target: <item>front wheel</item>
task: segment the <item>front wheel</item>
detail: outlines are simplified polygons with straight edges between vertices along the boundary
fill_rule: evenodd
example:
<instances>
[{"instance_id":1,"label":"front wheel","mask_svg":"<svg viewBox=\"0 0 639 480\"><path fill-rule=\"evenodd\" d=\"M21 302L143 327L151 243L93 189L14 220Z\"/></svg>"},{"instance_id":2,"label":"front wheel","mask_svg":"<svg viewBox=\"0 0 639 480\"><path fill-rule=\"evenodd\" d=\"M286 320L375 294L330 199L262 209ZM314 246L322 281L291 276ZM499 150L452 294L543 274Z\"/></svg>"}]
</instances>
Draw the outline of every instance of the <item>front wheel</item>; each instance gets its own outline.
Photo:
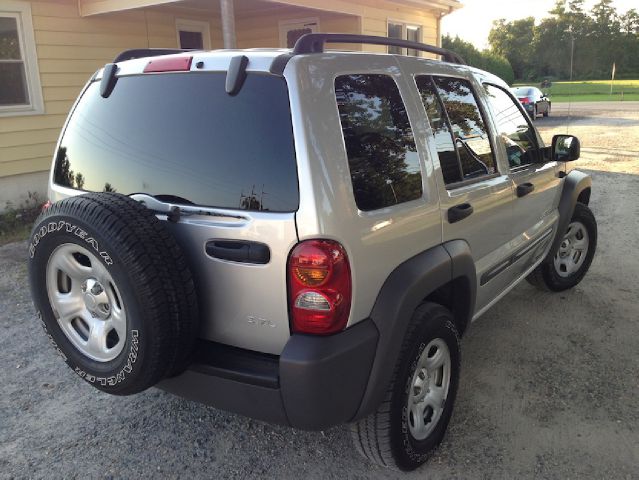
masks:
<instances>
[{"instance_id":1,"label":"front wheel","mask_svg":"<svg viewBox=\"0 0 639 480\"><path fill-rule=\"evenodd\" d=\"M413 470L423 464L442 440L451 416L459 380L460 368L460 350L459 335L454 325L452 315L446 308L433 303L425 302L416 309L406 334L395 370L384 400L376 412L352 425L351 430L356 449L366 458L380 465L406 471Z\"/></svg>"},{"instance_id":2,"label":"front wheel","mask_svg":"<svg viewBox=\"0 0 639 480\"><path fill-rule=\"evenodd\" d=\"M585 204L577 203L570 222L566 231L563 236L562 241L555 255L547 257L527 278L530 283L541 289L553 291L562 291L574 287L584 278L590 266L596 250L597 240L597 223L591 210Z\"/></svg>"}]
</instances>

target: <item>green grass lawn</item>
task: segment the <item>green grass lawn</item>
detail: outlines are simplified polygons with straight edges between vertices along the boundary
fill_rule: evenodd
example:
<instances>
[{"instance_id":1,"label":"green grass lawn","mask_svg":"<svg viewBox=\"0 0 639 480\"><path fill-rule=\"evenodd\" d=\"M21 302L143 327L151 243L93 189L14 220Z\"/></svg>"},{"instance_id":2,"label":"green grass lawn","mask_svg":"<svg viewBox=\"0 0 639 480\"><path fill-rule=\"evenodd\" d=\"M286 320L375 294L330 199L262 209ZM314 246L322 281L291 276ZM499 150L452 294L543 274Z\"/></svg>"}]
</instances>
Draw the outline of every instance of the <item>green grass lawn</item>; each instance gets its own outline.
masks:
<instances>
[{"instance_id":1,"label":"green grass lawn","mask_svg":"<svg viewBox=\"0 0 639 480\"><path fill-rule=\"evenodd\" d=\"M553 82L552 87L541 89L545 92L550 95L551 101L559 102L610 101L639 101L639 80L614 80L611 96L610 91L610 80L597 80L593 81ZM539 87L539 83L529 83L527 84L516 84L513 86L532 85Z\"/></svg>"}]
</instances>

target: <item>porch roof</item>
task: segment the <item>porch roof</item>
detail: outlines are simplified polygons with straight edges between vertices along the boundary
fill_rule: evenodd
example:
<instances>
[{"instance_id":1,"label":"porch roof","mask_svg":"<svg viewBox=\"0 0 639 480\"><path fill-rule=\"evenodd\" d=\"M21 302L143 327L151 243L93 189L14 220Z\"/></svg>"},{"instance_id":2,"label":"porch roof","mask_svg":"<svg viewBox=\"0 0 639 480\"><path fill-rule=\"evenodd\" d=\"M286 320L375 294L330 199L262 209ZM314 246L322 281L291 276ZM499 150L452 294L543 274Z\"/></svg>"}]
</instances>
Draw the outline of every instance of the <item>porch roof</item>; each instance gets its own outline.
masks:
<instances>
[{"instance_id":1,"label":"porch roof","mask_svg":"<svg viewBox=\"0 0 639 480\"><path fill-rule=\"evenodd\" d=\"M134 9L164 5L185 6L196 8L219 10L219 0L78 0L79 9L82 16L89 16ZM344 0L276 0L264 0L265 2L295 6L355 15L361 15L365 7L360 3ZM462 7L460 0L389 0L389 3L437 12L444 15ZM241 0L235 7L236 12L240 12L242 8Z\"/></svg>"}]
</instances>

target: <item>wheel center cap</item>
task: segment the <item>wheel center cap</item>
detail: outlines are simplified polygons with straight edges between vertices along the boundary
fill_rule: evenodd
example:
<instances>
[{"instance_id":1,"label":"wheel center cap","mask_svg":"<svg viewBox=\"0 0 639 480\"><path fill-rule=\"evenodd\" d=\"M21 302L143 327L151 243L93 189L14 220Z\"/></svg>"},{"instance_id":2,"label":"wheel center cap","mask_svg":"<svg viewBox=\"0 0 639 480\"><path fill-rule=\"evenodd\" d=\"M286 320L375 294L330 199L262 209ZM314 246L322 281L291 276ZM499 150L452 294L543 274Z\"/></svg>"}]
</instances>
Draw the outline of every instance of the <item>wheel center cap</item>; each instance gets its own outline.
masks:
<instances>
[{"instance_id":1,"label":"wheel center cap","mask_svg":"<svg viewBox=\"0 0 639 480\"><path fill-rule=\"evenodd\" d=\"M107 319L110 314L110 305L109 298L101 284L96 279L88 279L82 284L83 300L87 309L94 317L98 318Z\"/></svg>"},{"instance_id":2,"label":"wheel center cap","mask_svg":"<svg viewBox=\"0 0 639 480\"><path fill-rule=\"evenodd\" d=\"M88 310L93 311L97 308L97 303L96 298L90 293L88 292L84 294L84 301L85 305Z\"/></svg>"}]
</instances>

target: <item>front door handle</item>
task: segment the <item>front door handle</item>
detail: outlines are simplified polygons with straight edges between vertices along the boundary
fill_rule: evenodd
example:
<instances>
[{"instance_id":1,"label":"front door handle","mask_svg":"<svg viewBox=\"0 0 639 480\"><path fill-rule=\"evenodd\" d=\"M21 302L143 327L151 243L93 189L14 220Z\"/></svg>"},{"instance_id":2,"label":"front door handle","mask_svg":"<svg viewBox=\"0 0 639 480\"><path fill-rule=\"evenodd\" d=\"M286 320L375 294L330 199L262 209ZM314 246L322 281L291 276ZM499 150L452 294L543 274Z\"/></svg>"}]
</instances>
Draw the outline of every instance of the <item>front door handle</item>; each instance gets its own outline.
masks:
<instances>
[{"instance_id":1,"label":"front door handle","mask_svg":"<svg viewBox=\"0 0 639 480\"><path fill-rule=\"evenodd\" d=\"M524 183L519 185L518 185L516 190L517 196L518 197L522 197L534 191L535 186L531 183Z\"/></svg>"},{"instance_id":2,"label":"front door handle","mask_svg":"<svg viewBox=\"0 0 639 480\"><path fill-rule=\"evenodd\" d=\"M453 223L457 222L466 218L472 214L474 210L471 204L467 203L464 203L457 205L448 209L448 222L452 224Z\"/></svg>"}]
</instances>

